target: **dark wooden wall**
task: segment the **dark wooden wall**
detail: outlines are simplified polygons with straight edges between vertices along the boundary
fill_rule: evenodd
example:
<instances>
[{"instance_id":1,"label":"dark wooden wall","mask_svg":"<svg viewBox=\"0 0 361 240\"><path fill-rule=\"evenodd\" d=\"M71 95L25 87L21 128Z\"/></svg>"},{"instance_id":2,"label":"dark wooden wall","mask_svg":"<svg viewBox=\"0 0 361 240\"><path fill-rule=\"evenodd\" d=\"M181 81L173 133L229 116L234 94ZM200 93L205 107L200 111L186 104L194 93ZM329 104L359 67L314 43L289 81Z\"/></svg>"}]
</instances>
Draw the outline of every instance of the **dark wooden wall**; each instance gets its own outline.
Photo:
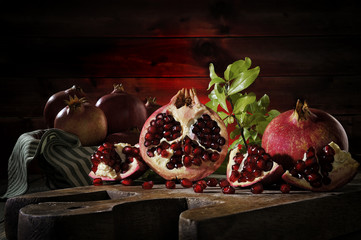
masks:
<instances>
[{"instance_id":1,"label":"dark wooden wall","mask_svg":"<svg viewBox=\"0 0 361 240\"><path fill-rule=\"evenodd\" d=\"M293 108L297 99L306 99L311 107L323 109L334 115L343 125L348 133L351 153L359 160L361 156L361 97L359 88L361 72L361 27L360 8L357 1L228 1L224 0L176 1L158 1L133 0L129 1L74 1L67 3L60 1L30 1L19 3L15 1L2 1L0 9L0 73L1 87L0 124L1 142L0 177L6 177L6 165L15 141L21 133L45 127L42 117L43 108L49 96L74 84L80 85L94 100L111 90L114 82L122 82L128 91L141 97L155 96L162 105L182 87L196 87L203 102L207 101L207 87L209 80L208 64L214 62L218 74L222 76L226 66L236 60L251 57L253 64L261 67L260 76L248 91L255 91L259 97L266 93L271 97L271 107L283 111Z\"/></svg>"}]
</instances>

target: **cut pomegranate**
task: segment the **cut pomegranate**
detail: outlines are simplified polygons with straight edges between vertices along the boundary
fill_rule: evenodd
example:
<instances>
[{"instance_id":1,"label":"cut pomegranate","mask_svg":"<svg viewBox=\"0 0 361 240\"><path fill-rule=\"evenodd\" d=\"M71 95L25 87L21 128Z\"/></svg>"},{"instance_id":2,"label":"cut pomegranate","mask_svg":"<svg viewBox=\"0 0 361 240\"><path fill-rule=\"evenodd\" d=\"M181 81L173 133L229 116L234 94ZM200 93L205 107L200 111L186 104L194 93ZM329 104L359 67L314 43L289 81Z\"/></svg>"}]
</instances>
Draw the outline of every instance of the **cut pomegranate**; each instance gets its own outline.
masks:
<instances>
[{"instance_id":1,"label":"cut pomegranate","mask_svg":"<svg viewBox=\"0 0 361 240\"><path fill-rule=\"evenodd\" d=\"M227 153L228 143L228 135L224 124L217 113L200 103L194 89L182 89L171 99L170 103L162 107L153 113L147 120L142 129L139 141L141 154L146 163L158 174L167 180L186 178L193 181L205 178L216 170L224 160Z\"/></svg>"},{"instance_id":2,"label":"cut pomegranate","mask_svg":"<svg viewBox=\"0 0 361 240\"><path fill-rule=\"evenodd\" d=\"M313 191L330 191L343 186L353 179L357 172L359 165L359 163L351 157L351 154L345 151L341 150L339 146L336 143L332 142L323 147L320 151L316 151L314 147L310 147L304 154L303 159L295 162L294 166L284 173L282 177L286 182L297 187Z\"/></svg>"},{"instance_id":3,"label":"cut pomegranate","mask_svg":"<svg viewBox=\"0 0 361 240\"><path fill-rule=\"evenodd\" d=\"M227 178L231 185L235 187L245 187L253 185L258 182L262 182L264 184L270 184L281 178L281 176L284 172L283 168L273 161L269 154L265 152L263 148L259 146L255 145L249 145L247 151L244 155L236 148L231 151L229 157L229 161L227 167Z\"/></svg>"},{"instance_id":4,"label":"cut pomegranate","mask_svg":"<svg viewBox=\"0 0 361 240\"><path fill-rule=\"evenodd\" d=\"M91 157L91 161L93 165L92 170L89 175L93 178L100 178L107 181L112 181L124 179L126 178L135 179L141 176L148 168L142 159L139 153L138 145L132 146L127 143L120 143L114 144L107 142L98 147L98 148Z\"/></svg>"}]
</instances>

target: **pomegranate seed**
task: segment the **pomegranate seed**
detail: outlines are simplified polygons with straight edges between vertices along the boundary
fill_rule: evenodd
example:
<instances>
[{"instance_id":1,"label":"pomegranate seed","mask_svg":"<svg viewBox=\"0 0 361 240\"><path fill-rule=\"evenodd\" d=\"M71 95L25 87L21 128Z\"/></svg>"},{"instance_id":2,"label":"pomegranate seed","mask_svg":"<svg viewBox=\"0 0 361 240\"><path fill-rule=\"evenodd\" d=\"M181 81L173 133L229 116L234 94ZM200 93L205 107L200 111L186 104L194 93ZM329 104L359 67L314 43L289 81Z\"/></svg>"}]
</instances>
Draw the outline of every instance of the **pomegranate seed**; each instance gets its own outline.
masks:
<instances>
[{"instance_id":1,"label":"pomegranate seed","mask_svg":"<svg viewBox=\"0 0 361 240\"><path fill-rule=\"evenodd\" d=\"M238 164L241 164L242 163L244 158L243 155L238 155L238 154L234 157L234 161Z\"/></svg>"},{"instance_id":2,"label":"pomegranate seed","mask_svg":"<svg viewBox=\"0 0 361 240\"><path fill-rule=\"evenodd\" d=\"M254 184L251 188L251 192L254 194L259 194L263 192L263 187L262 183L258 183Z\"/></svg>"},{"instance_id":3,"label":"pomegranate seed","mask_svg":"<svg viewBox=\"0 0 361 240\"><path fill-rule=\"evenodd\" d=\"M234 194L235 192L235 188L231 186L227 186L223 188L222 187L222 192L225 194Z\"/></svg>"},{"instance_id":4,"label":"pomegranate seed","mask_svg":"<svg viewBox=\"0 0 361 240\"><path fill-rule=\"evenodd\" d=\"M315 156L315 149L312 147L311 147L307 150L306 155L306 157L309 158L311 158Z\"/></svg>"},{"instance_id":5,"label":"pomegranate seed","mask_svg":"<svg viewBox=\"0 0 361 240\"><path fill-rule=\"evenodd\" d=\"M288 184L282 184L280 187L280 191L283 193L289 193L291 188L292 187Z\"/></svg>"},{"instance_id":6,"label":"pomegranate seed","mask_svg":"<svg viewBox=\"0 0 361 240\"><path fill-rule=\"evenodd\" d=\"M335 155L335 151L334 150L330 145L326 145L323 149L324 153L327 155L331 155L331 156Z\"/></svg>"},{"instance_id":7,"label":"pomegranate seed","mask_svg":"<svg viewBox=\"0 0 361 240\"><path fill-rule=\"evenodd\" d=\"M163 150L161 151L161 155L163 158L167 158L169 155L169 154L167 150Z\"/></svg>"},{"instance_id":8,"label":"pomegranate seed","mask_svg":"<svg viewBox=\"0 0 361 240\"><path fill-rule=\"evenodd\" d=\"M230 177L229 176L229 180L232 182L236 182L239 178L240 176L240 172L239 172L235 170L233 170Z\"/></svg>"},{"instance_id":9,"label":"pomegranate seed","mask_svg":"<svg viewBox=\"0 0 361 240\"><path fill-rule=\"evenodd\" d=\"M302 160L297 160L295 167L295 170L300 173L304 171L306 167L306 165L304 161Z\"/></svg>"},{"instance_id":10,"label":"pomegranate seed","mask_svg":"<svg viewBox=\"0 0 361 240\"><path fill-rule=\"evenodd\" d=\"M93 185L95 186L99 186L103 185L103 182L101 178L95 178L93 181Z\"/></svg>"},{"instance_id":11,"label":"pomegranate seed","mask_svg":"<svg viewBox=\"0 0 361 240\"><path fill-rule=\"evenodd\" d=\"M200 147L197 147L193 149L193 154L196 155L201 155L203 151L204 150Z\"/></svg>"},{"instance_id":12,"label":"pomegranate seed","mask_svg":"<svg viewBox=\"0 0 361 240\"><path fill-rule=\"evenodd\" d=\"M317 161L315 157L311 157L311 158L306 159L305 164L306 167L310 167L318 163L317 162Z\"/></svg>"},{"instance_id":13,"label":"pomegranate seed","mask_svg":"<svg viewBox=\"0 0 361 240\"><path fill-rule=\"evenodd\" d=\"M185 167L190 167L192 164L192 157L188 156L185 156L183 160L183 163Z\"/></svg>"},{"instance_id":14,"label":"pomegranate seed","mask_svg":"<svg viewBox=\"0 0 361 240\"><path fill-rule=\"evenodd\" d=\"M192 162L193 164L197 166L201 166L202 162L202 160L200 159L201 158L195 157Z\"/></svg>"},{"instance_id":15,"label":"pomegranate seed","mask_svg":"<svg viewBox=\"0 0 361 240\"><path fill-rule=\"evenodd\" d=\"M175 189L176 187L176 183L173 181L169 180L165 182L165 185L167 189Z\"/></svg>"},{"instance_id":16,"label":"pomegranate seed","mask_svg":"<svg viewBox=\"0 0 361 240\"><path fill-rule=\"evenodd\" d=\"M167 168L170 169L170 170L175 168L175 164L171 162L168 162L166 165Z\"/></svg>"},{"instance_id":17,"label":"pomegranate seed","mask_svg":"<svg viewBox=\"0 0 361 240\"><path fill-rule=\"evenodd\" d=\"M184 152L189 155L192 151L192 148L190 144L186 144L184 147Z\"/></svg>"},{"instance_id":18,"label":"pomegranate seed","mask_svg":"<svg viewBox=\"0 0 361 240\"><path fill-rule=\"evenodd\" d=\"M219 153L215 152L213 152L211 156L211 161L216 162L219 158L220 157Z\"/></svg>"},{"instance_id":19,"label":"pomegranate seed","mask_svg":"<svg viewBox=\"0 0 361 240\"><path fill-rule=\"evenodd\" d=\"M192 187L193 184L192 181L189 180L185 178L181 180L181 185L186 188L188 188Z\"/></svg>"},{"instance_id":20,"label":"pomegranate seed","mask_svg":"<svg viewBox=\"0 0 361 240\"><path fill-rule=\"evenodd\" d=\"M126 186L130 186L133 185L133 180L131 179L123 179L121 183Z\"/></svg>"},{"instance_id":21,"label":"pomegranate seed","mask_svg":"<svg viewBox=\"0 0 361 240\"><path fill-rule=\"evenodd\" d=\"M147 181L149 182L145 182L142 184L142 188L145 189L152 189L154 184L153 181Z\"/></svg>"},{"instance_id":22,"label":"pomegranate seed","mask_svg":"<svg viewBox=\"0 0 361 240\"><path fill-rule=\"evenodd\" d=\"M235 171L239 170L240 165L238 164L233 164L232 166L232 170L236 170Z\"/></svg>"},{"instance_id":23,"label":"pomegranate seed","mask_svg":"<svg viewBox=\"0 0 361 240\"><path fill-rule=\"evenodd\" d=\"M215 178L209 178L206 183L208 183L206 184L210 187L216 187L218 183L218 180Z\"/></svg>"},{"instance_id":24,"label":"pomegranate seed","mask_svg":"<svg viewBox=\"0 0 361 240\"><path fill-rule=\"evenodd\" d=\"M207 182L204 180L199 180L195 183L201 185L203 189L206 189L207 187Z\"/></svg>"},{"instance_id":25,"label":"pomegranate seed","mask_svg":"<svg viewBox=\"0 0 361 240\"><path fill-rule=\"evenodd\" d=\"M222 188L229 186L230 184L227 179L223 179L219 182L219 186Z\"/></svg>"},{"instance_id":26,"label":"pomegranate seed","mask_svg":"<svg viewBox=\"0 0 361 240\"><path fill-rule=\"evenodd\" d=\"M307 174L306 180L310 182L316 182L321 180L322 178L320 174L316 173L312 173L308 175Z\"/></svg>"},{"instance_id":27,"label":"pomegranate seed","mask_svg":"<svg viewBox=\"0 0 361 240\"><path fill-rule=\"evenodd\" d=\"M203 192L203 188L201 184L196 184L193 186L194 192L198 193L202 193Z\"/></svg>"}]
</instances>

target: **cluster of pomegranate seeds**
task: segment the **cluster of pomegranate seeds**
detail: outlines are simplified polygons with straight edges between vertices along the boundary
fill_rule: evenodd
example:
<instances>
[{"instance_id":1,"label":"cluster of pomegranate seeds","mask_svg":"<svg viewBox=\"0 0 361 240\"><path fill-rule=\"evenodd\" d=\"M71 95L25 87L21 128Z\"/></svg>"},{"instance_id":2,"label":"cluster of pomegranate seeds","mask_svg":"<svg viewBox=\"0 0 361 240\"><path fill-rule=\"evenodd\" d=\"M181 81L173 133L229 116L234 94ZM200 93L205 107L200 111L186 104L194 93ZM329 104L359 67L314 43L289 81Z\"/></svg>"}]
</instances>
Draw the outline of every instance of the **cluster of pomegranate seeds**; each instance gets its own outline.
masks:
<instances>
[{"instance_id":1,"label":"cluster of pomegranate seeds","mask_svg":"<svg viewBox=\"0 0 361 240\"><path fill-rule=\"evenodd\" d=\"M271 170L273 166L273 162L269 154L265 152L265 151L262 147L255 145L250 145L247 150L248 154L245 160L244 157L239 151L234 158L235 164L232 165L232 172L230 176L229 180L233 182L243 182L254 181L258 177L262 176L263 172L266 172Z\"/></svg>"},{"instance_id":2,"label":"cluster of pomegranate seeds","mask_svg":"<svg viewBox=\"0 0 361 240\"><path fill-rule=\"evenodd\" d=\"M226 141L221 135L220 137L220 128L217 123L216 121L212 120L210 116L208 114L204 114L199 118L198 118L196 122L192 127L192 132L197 136L200 141L200 142L204 147L213 149L218 151L222 151L220 147L224 145Z\"/></svg>"},{"instance_id":3,"label":"cluster of pomegranate seeds","mask_svg":"<svg viewBox=\"0 0 361 240\"><path fill-rule=\"evenodd\" d=\"M145 189L152 189L154 185L154 182L152 181L146 181L148 182L144 182L142 185L142 188Z\"/></svg>"},{"instance_id":4,"label":"cluster of pomegranate seeds","mask_svg":"<svg viewBox=\"0 0 361 240\"><path fill-rule=\"evenodd\" d=\"M293 167L290 170L291 175L300 179L303 178L310 183L311 186L317 188L323 185L327 185L331 183L331 179L328 176L329 172L331 172L333 168L332 164L334 160L335 151L331 146L327 145L316 155L316 150L312 147L309 148L306 153L306 160L297 160Z\"/></svg>"},{"instance_id":5,"label":"cluster of pomegranate seeds","mask_svg":"<svg viewBox=\"0 0 361 240\"><path fill-rule=\"evenodd\" d=\"M141 160L139 148L131 146L126 146L122 149L122 153L125 155L125 159L122 159L116 151L116 148L114 144L107 142L98 147L98 149L92 154L91 159L92 165L93 163L92 170L95 174L96 173L99 163L103 163L114 169L118 173L122 173L127 172L129 168L129 164L135 160L133 159Z\"/></svg>"},{"instance_id":6,"label":"cluster of pomegranate seeds","mask_svg":"<svg viewBox=\"0 0 361 240\"><path fill-rule=\"evenodd\" d=\"M187 135L183 139L179 139L182 135L182 127L178 121L176 121L172 115L164 113L159 113L151 122L145 137L144 146L148 148L147 153L148 157L160 156L163 158L168 158L169 162L166 163L166 167L170 170L180 168L182 167L201 166L203 161L209 161L216 162L220 156L219 152L226 141L220 134L220 129L216 121L212 120L208 114L203 114L191 127L193 133L198 137L199 143L195 140L190 139Z\"/></svg>"}]
</instances>

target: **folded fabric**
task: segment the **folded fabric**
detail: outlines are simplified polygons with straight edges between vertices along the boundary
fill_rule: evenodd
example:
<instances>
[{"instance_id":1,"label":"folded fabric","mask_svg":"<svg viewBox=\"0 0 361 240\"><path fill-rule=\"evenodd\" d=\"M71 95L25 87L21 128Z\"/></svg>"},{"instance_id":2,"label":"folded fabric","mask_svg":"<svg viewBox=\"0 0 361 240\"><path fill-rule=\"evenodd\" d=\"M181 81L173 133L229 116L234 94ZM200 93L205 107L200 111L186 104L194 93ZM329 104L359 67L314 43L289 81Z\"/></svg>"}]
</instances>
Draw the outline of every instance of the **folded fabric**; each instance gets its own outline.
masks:
<instances>
[{"instance_id":1,"label":"folded fabric","mask_svg":"<svg viewBox=\"0 0 361 240\"><path fill-rule=\"evenodd\" d=\"M49 181L50 188L58 188L84 186L88 185L92 183L91 179L88 175L91 168L90 156L97 148L97 146L83 147L80 142L77 136L58 129L48 129L44 130L38 130L23 134L18 138L8 162L8 185L7 192L0 198L11 198L26 193L28 186L27 177L28 179L27 168L28 163L37 157L39 163Z\"/></svg>"}]
</instances>

